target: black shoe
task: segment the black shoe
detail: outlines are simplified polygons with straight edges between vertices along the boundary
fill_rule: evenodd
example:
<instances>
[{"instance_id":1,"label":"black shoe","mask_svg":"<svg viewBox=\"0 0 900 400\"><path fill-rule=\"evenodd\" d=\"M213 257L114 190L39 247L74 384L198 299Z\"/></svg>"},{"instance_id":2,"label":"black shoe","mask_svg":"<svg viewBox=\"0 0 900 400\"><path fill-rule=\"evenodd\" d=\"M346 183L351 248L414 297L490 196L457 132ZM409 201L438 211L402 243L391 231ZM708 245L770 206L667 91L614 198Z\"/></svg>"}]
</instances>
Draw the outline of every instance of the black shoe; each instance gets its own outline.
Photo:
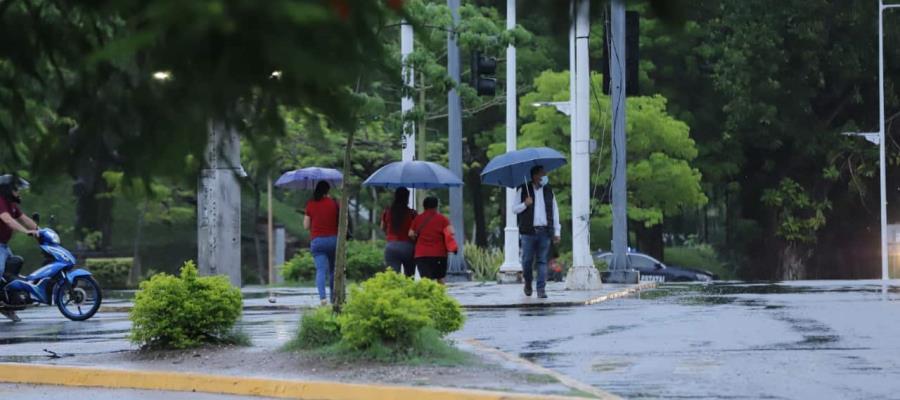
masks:
<instances>
[{"instance_id":1,"label":"black shoe","mask_svg":"<svg viewBox=\"0 0 900 400\"><path fill-rule=\"evenodd\" d=\"M15 311L11 310L0 310L0 314L1 314L13 322L20 322L21 320L17 315Z\"/></svg>"},{"instance_id":2,"label":"black shoe","mask_svg":"<svg viewBox=\"0 0 900 400\"><path fill-rule=\"evenodd\" d=\"M537 297L540 298L544 299L548 297L546 294L545 290L541 288L540 287L537 291Z\"/></svg>"},{"instance_id":3,"label":"black shoe","mask_svg":"<svg viewBox=\"0 0 900 400\"><path fill-rule=\"evenodd\" d=\"M525 295L530 297L532 294L532 287L530 282L526 282L524 288L524 293Z\"/></svg>"}]
</instances>

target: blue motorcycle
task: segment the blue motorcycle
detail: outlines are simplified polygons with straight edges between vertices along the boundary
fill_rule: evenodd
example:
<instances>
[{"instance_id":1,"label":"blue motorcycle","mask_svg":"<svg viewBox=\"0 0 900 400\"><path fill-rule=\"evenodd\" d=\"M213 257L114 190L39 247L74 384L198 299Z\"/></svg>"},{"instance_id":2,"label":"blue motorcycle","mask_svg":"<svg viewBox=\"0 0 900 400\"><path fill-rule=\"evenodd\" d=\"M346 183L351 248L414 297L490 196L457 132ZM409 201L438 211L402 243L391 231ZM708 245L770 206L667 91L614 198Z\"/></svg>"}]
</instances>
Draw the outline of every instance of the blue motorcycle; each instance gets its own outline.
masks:
<instances>
[{"instance_id":1,"label":"blue motorcycle","mask_svg":"<svg viewBox=\"0 0 900 400\"><path fill-rule=\"evenodd\" d=\"M74 321L83 321L92 317L99 309L102 299L101 287L88 271L75 267L76 260L72 253L61 246L59 236L54 230L47 228L38 229L36 239L45 257L44 266L25 277L18 275L25 261L19 256L10 257L7 261L4 277L7 284L0 289L0 310L20 311L30 306L39 304L56 305L63 316ZM33 219L37 222L40 216L35 215Z\"/></svg>"}]
</instances>

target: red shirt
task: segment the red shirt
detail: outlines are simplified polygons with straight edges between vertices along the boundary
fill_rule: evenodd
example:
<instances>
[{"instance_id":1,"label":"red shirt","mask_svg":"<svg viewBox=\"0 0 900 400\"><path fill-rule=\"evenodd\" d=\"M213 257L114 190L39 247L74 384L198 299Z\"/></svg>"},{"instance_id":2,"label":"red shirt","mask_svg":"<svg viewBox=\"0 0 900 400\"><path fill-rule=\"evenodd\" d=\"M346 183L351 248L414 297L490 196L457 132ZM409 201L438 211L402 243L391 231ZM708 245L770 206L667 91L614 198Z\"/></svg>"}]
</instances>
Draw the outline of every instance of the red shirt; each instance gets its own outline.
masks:
<instances>
[{"instance_id":1,"label":"red shirt","mask_svg":"<svg viewBox=\"0 0 900 400\"><path fill-rule=\"evenodd\" d=\"M382 215L382 221L386 229L386 238L388 242L405 241L409 241L408 232L413 221L417 214L415 210L407 209L407 216L402 223L399 230L400 234L395 233L392 223L392 213L391 209L386 209Z\"/></svg>"},{"instance_id":2,"label":"red shirt","mask_svg":"<svg viewBox=\"0 0 900 400\"><path fill-rule=\"evenodd\" d=\"M419 232L415 248L415 257L446 257L448 252L445 246L443 232L446 227L450 225L449 220L434 209L424 211L412 221L410 229ZM420 228L424 223L424 226Z\"/></svg>"},{"instance_id":3,"label":"red shirt","mask_svg":"<svg viewBox=\"0 0 900 400\"><path fill-rule=\"evenodd\" d=\"M0 214L9 213L13 219L17 219L21 217L22 213L17 204L17 203L9 201L4 197L0 196ZM0 221L0 243L7 244L12 237L13 229L6 224Z\"/></svg>"},{"instance_id":4,"label":"red shirt","mask_svg":"<svg viewBox=\"0 0 900 400\"><path fill-rule=\"evenodd\" d=\"M339 207L337 202L331 198L326 196L319 200L308 200L306 207L306 214L310 219L310 225L311 239L322 237L336 236L338 232Z\"/></svg>"}]
</instances>

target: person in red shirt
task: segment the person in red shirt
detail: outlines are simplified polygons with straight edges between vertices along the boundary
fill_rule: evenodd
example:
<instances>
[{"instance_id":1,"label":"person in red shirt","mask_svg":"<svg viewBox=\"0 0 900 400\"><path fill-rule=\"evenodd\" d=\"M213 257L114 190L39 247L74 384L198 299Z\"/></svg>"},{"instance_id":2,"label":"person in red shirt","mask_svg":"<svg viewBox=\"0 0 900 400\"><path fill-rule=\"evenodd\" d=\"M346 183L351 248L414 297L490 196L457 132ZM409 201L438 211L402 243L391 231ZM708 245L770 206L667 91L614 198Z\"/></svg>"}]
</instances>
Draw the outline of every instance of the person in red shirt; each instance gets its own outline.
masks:
<instances>
[{"instance_id":1,"label":"person in red shirt","mask_svg":"<svg viewBox=\"0 0 900 400\"><path fill-rule=\"evenodd\" d=\"M0 288L6 285L8 279L4 276L7 258L14 256L7 245L15 231L32 236L37 236L38 225L30 218L23 213L19 207L20 200L19 190L29 188L28 181L8 174L0 176ZM15 312L10 310L2 310L0 313L15 322L20 321Z\"/></svg>"},{"instance_id":2,"label":"person in red shirt","mask_svg":"<svg viewBox=\"0 0 900 400\"><path fill-rule=\"evenodd\" d=\"M416 211L408 207L410 191L405 188L398 188L395 192L394 200L390 208L384 211L381 218L381 228L386 233L387 244L384 251L384 262L396 272L400 273L402 268L404 274L408 277L413 277L415 273L414 253L415 245L408 234L412 222L417 215Z\"/></svg>"},{"instance_id":3,"label":"person in red shirt","mask_svg":"<svg viewBox=\"0 0 900 400\"><path fill-rule=\"evenodd\" d=\"M335 266L335 256L337 241L339 210L339 204L328 195L330 184L324 181L319 181L315 188L313 198L307 202L304 220L304 227L310 231L310 248L316 268L316 284L321 304L324 305L328 304L325 285L328 281L328 290L333 301L333 278Z\"/></svg>"},{"instance_id":4,"label":"person in red shirt","mask_svg":"<svg viewBox=\"0 0 900 400\"><path fill-rule=\"evenodd\" d=\"M444 283L447 272L447 257L448 251L445 244L444 234L445 229L449 234L453 234L453 230L448 219L437 211L438 201L437 197L427 197L423 203L425 211L414 219L410 227L409 234L410 238L416 241L414 254L415 262L421 277L428 278Z\"/></svg>"}]
</instances>

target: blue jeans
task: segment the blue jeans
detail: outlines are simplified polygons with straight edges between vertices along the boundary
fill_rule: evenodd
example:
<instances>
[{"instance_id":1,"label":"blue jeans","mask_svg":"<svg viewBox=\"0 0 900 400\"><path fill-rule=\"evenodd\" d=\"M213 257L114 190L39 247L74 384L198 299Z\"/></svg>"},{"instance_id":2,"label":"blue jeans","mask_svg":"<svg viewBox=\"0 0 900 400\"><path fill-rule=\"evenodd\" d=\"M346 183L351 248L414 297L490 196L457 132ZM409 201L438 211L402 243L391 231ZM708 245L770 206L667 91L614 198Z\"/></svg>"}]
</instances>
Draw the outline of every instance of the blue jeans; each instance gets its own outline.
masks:
<instances>
[{"instance_id":1,"label":"blue jeans","mask_svg":"<svg viewBox=\"0 0 900 400\"><path fill-rule=\"evenodd\" d=\"M0 278L1 280L5 271L6 262L9 257L13 256L13 253L9 249L9 247L5 244L0 243Z\"/></svg>"},{"instance_id":2,"label":"blue jeans","mask_svg":"<svg viewBox=\"0 0 900 400\"><path fill-rule=\"evenodd\" d=\"M537 276L537 289L544 289L546 285L546 280L551 234L550 230L538 228L534 234L524 234L520 236L522 251L522 259L523 277L526 284L530 286L533 276L533 268L536 267L538 271Z\"/></svg>"},{"instance_id":3,"label":"blue jeans","mask_svg":"<svg viewBox=\"0 0 900 400\"><path fill-rule=\"evenodd\" d=\"M337 240L336 236L314 238L311 242L311 251L316 269L316 284L320 300L327 299L325 286L327 280L329 292L333 296L333 278L335 266L335 256Z\"/></svg>"}]
</instances>

